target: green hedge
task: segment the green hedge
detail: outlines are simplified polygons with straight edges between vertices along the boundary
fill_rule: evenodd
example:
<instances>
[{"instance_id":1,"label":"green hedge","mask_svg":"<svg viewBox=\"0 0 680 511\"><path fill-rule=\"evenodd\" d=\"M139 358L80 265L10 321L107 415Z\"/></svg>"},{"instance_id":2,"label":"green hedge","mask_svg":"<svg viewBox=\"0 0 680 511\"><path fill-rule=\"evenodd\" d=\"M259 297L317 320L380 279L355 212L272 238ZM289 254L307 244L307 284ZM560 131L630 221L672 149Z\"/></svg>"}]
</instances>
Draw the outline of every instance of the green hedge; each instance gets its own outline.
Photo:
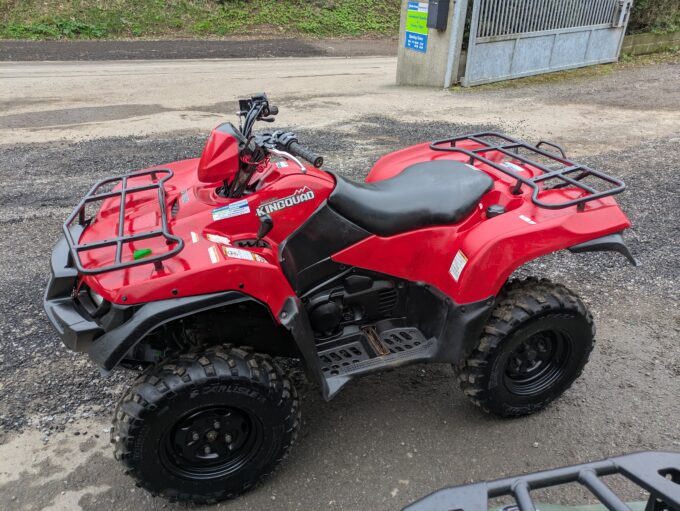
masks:
<instances>
[{"instance_id":1,"label":"green hedge","mask_svg":"<svg viewBox=\"0 0 680 511\"><path fill-rule=\"evenodd\" d=\"M628 29L629 33L652 32L674 32L680 30L680 0L635 0Z\"/></svg>"},{"instance_id":2,"label":"green hedge","mask_svg":"<svg viewBox=\"0 0 680 511\"><path fill-rule=\"evenodd\" d=\"M0 0L0 38L21 39L63 39L187 37L192 38L237 35L260 35L273 37L299 34L316 37L369 36L393 36L398 32L400 0L58 0Z\"/></svg>"},{"instance_id":3,"label":"green hedge","mask_svg":"<svg viewBox=\"0 0 680 511\"><path fill-rule=\"evenodd\" d=\"M58 0L0 0L0 38L45 39L133 38L142 37L198 37L252 34L268 36L300 34L315 37L351 36L395 36L398 31L401 0ZM680 30L680 0L635 0L629 28L629 33L652 32L674 32Z\"/></svg>"}]
</instances>

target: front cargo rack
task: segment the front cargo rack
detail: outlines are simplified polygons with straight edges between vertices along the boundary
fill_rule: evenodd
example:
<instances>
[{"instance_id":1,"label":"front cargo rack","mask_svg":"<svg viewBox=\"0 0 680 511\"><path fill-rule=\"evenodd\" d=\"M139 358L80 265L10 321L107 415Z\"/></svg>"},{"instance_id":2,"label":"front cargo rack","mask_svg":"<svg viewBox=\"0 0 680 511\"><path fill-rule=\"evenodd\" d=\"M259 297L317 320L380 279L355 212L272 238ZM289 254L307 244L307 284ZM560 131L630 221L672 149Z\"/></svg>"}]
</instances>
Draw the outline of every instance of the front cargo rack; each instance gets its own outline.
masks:
<instances>
[{"instance_id":1,"label":"front cargo rack","mask_svg":"<svg viewBox=\"0 0 680 511\"><path fill-rule=\"evenodd\" d=\"M513 189L513 194L519 194L524 184L532 189L532 202L540 207L548 209L562 209L576 205L581 211L587 202L618 194L626 189L624 182L605 173L574 162L568 159L564 150L558 145L544 140L534 145L495 132L483 132L458 137L435 141L430 144L431 150L464 154L469 158L468 163L474 166L475 162L486 164L494 169L511 177L516 183ZM580 190L585 196L559 202L545 202L538 197L544 191L571 187ZM490 159L495 156L504 159L513 159L538 170L540 174L532 178L523 176L513 169L513 165L506 165ZM559 154L542 149L543 145L557 150ZM550 181L558 182L547 188L546 184ZM604 185L604 189L596 189L596 185ZM584 179L588 179L594 183L586 184ZM537 160L542 159L543 163Z\"/></svg>"},{"instance_id":2,"label":"front cargo rack","mask_svg":"<svg viewBox=\"0 0 680 511\"><path fill-rule=\"evenodd\" d=\"M620 499L601 478L618 475L623 477L649 493L645 511L680 511L680 454L667 452L641 452L578 465L550 470L487 482L483 482L442 489L404 508L403 511L489 511L489 498L513 496L517 504L514 508L520 511L538 511L531 496L530 491L573 483L579 483L586 488L610 511L631 511L629 506Z\"/></svg>"},{"instance_id":3,"label":"front cargo rack","mask_svg":"<svg viewBox=\"0 0 680 511\"><path fill-rule=\"evenodd\" d=\"M80 201L63 225L64 236L71 252L71 257L79 273L89 275L99 274L146 264L153 264L158 271L162 268L161 261L174 256L184 248L183 240L169 232L166 210L164 183L174 175L171 169L152 169L103 179L96 183ZM82 227L90 225L92 218L87 217L87 204L103 201L114 197L119 197L118 220L117 234L113 237L98 241L82 243L74 239L71 228L75 221ZM126 201L132 194L151 191L157 189L160 221L160 228L139 233L125 235ZM176 245L162 254L146 256L137 260L122 261L124 244L152 238L164 238L167 246ZM114 263L94 268L85 267L80 257L82 253L115 246ZM147 175L151 183L128 186L128 182L138 180Z\"/></svg>"}]
</instances>

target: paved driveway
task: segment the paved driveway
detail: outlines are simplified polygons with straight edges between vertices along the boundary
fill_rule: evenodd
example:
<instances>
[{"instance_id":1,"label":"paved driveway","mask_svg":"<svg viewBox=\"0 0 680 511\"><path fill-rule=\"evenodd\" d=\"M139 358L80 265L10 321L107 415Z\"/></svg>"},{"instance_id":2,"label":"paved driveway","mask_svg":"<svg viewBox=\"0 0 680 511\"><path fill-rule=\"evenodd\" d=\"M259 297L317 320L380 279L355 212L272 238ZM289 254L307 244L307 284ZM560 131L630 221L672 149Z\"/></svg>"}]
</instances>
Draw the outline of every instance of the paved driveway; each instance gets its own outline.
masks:
<instances>
[{"instance_id":1,"label":"paved driveway","mask_svg":"<svg viewBox=\"0 0 680 511\"><path fill-rule=\"evenodd\" d=\"M0 501L6 509L178 509L135 488L111 457L106 434L111 407L131 376L123 372L104 380L86 359L62 349L41 311L41 295L48 269L48 254L71 207L96 178L198 154L208 130L219 121L233 119L238 97L265 89L282 110L277 125L295 128L303 141L327 156L327 167L359 179L380 155L412 143L470 130L498 129L531 139L553 138L590 163L625 179L631 188L620 200L636 226L627 237L642 266L635 270L614 254L554 255L521 270L563 282L581 294L595 312L599 342L582 378L562 399L537 416L504 422L485 415L465 401L447 366L412 367L356 381L330 403L323 403L315 389L300 381L304 419L300 439L289 460L264 485L236 501L220 504L217 509L395 509L442 486L650 448L680 450L680 315L677 290L680 285L680 89L678 60L642 67L624 67L604 76L540 85L452 92L394 86L395 58L373 58L122 62L0 63L0 333ZM541 495L542 500L577 501L582 493L572 488L564 493ZM640 496L619 481L612 482L630 498Z\"/></svg>"}]
</instances>

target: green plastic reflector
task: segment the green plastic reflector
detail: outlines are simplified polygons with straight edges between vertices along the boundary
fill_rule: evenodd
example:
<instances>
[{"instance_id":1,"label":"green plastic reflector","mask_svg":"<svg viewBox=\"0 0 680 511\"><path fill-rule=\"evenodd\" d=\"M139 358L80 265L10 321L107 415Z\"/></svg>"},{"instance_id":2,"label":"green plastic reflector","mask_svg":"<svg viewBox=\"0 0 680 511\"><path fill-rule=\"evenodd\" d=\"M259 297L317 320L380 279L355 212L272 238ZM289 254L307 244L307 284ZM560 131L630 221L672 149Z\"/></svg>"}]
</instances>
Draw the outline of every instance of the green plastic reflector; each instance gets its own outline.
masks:
<instances>
[{"instance_id":1,"label":"green plastic reflector","mask_svg":"<svg viewBox=\"0 0 680 511\"><path fill-rule=\"evenodd\" d=\"M148 256L152 254L152 250L147 248L148 249L138 249L134 251L133 256L134 260L138 260Z\"/></svg>"}]
</instances>

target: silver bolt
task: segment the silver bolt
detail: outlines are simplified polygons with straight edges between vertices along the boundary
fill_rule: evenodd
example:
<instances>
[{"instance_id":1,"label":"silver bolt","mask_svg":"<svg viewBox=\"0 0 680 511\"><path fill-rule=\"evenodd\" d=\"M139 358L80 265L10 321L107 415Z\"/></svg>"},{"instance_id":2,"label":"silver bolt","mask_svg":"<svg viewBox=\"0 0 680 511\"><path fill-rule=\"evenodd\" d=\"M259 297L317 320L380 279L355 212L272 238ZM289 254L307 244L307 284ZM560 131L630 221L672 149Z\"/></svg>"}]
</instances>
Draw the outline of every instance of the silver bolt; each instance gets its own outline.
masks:
<instances>
[{"instance_id":1,"label":"silver bolt","mask_svg":"<svg viewBox=\"0 0 680 511\"><path fill-rule=\"evenodd\" d=\"M226 434L224 438L225 438L225 442L229 443L229 445L232 441L232 436L230 434Z\"/></svg>"},{"instance_id":2,"label":"silver bolt","mask_svg":"<svg viewBox=\"0 0 680 511\"><path fill-rule=\"evenodd\" d=\"M211 453L211 450L209 446L205 446L204 449L204 453L207 455Z\"/></svg>"},{"instance_id":3,"label":"silver bolt","mask_svg":"<svg viewBox=\"0 0 680 511\"><path fill-rule=\"evenodd\" d=\"M221 425L219 421L215 421L214 424L214 429L220 429Z\"/></svg>"},{"instance_id":4,"label":"silver bolt","mask_svg":"<svg viewBox=\"0 0 680 511\"><path fill-rule=\"evenodd\" d=\"M198 433L197 432L193 432L192 435L192 440L195 441L199 440L200 437Z\"/></svg>"}]
</instances>

